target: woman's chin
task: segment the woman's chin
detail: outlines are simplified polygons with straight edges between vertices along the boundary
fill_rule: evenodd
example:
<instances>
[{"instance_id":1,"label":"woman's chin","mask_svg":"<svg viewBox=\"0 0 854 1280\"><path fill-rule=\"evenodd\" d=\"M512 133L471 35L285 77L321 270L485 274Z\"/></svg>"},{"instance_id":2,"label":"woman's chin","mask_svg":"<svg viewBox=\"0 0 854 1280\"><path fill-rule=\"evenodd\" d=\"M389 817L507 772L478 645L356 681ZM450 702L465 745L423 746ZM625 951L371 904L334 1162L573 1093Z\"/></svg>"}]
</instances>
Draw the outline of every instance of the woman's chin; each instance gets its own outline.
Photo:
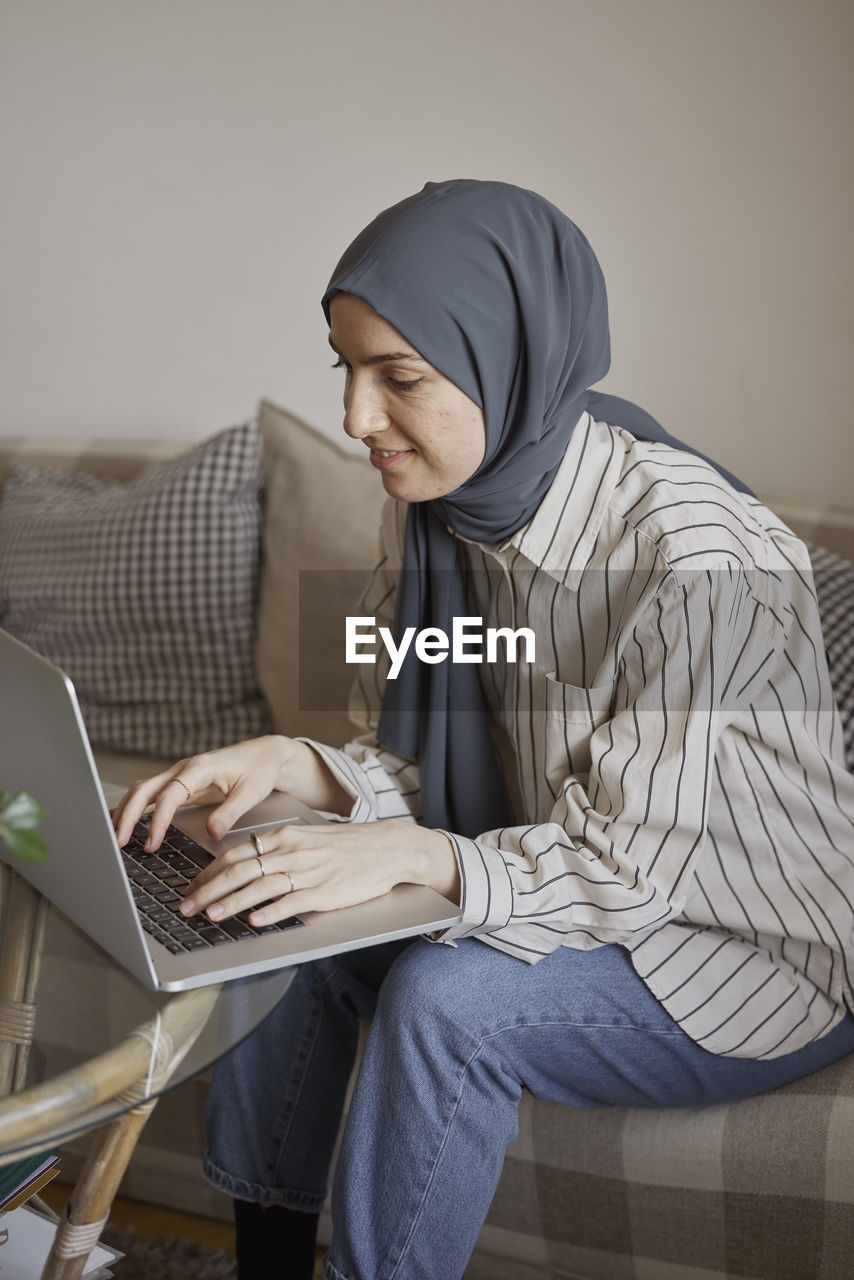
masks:
<instances>
[{"instance_id":1,"label":"woman's chin","mask_svg":"<svg viewBox=\"0 0 854 1280\"><path fill-rule=\"evenodd\" d=\"M393 471L382 472L382 483L386 493L399 501L411 503L426 501L441 495L436 485L430 486L423 483L419 484L417 478L404 476Z\"/></svg>"}]
</instances>

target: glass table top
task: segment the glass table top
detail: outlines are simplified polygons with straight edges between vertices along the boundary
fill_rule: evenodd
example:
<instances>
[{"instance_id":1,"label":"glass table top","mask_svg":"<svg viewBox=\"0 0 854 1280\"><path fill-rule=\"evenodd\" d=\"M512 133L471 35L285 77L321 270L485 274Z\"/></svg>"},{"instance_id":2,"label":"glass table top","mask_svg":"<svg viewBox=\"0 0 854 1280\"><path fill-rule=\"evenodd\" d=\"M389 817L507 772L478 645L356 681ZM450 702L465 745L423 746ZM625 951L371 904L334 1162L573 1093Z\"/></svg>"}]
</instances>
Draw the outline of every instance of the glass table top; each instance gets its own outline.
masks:
<instances>
[{"instance_id":1,"label":"glass table top","mask_svg":"<svg viewBox=\"0 0 854 1280\"><path fill-rule=\"evenodd\" d=\"M285 968L215 986L177 994L152 992L135 979L54 909L50 915L38 989L36 1021L25 1086L30 1100L39 1105L62 1084L58 1105L50 1107L44 1102L44 1124L34 1138L31 1124L27 1135L19 1133L13 1110L22 1106L14 1095L0 1101L0 1165L25 1152L53 1148L66 1139L93 1126L92 1100L96 1103L95 1119L100 1123L180 1085L208 1067L256 1027L285 993L296 969ZM91 1095L91 1088L105 1090L118 1073L131 1073L118 1095L101 1101ZM89 1090L90 1105L84 1105Z\"/></svg>"}]
</instances>

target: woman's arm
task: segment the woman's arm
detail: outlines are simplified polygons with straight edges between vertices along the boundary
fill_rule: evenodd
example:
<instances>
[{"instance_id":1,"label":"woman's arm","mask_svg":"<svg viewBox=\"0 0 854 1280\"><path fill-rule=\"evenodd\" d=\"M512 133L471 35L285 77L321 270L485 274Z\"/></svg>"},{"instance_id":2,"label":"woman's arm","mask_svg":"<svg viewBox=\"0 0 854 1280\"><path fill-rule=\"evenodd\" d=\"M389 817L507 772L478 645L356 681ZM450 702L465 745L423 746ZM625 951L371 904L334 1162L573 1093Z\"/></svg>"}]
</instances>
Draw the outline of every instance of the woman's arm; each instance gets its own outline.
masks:
<instances>
[{"instance_id":1,"label":"woman's arm","mask_svg":"<svg viewBox=\"0 0 854 1280\"><path fill-rule=\"evenodd\" d=\"M463 882L463 920L447 931L445 938L487 934L494 943L533 963L562 944L584 947L635 940L678 914L684 905L704 843L721 735L736 714L748 705L775 666L775 642L763 624L761 605L747 588L746 575L720 570L672 575L646 607L624 649L609 716L581 725L581 707L569 698L561 719L559 697L549 704L544 730L550 740L549 759L556 762L565 739L564 771L549 778L554 798L547 820L486 832L472 840L454 835Z\"/></svg>"}]
</instances>

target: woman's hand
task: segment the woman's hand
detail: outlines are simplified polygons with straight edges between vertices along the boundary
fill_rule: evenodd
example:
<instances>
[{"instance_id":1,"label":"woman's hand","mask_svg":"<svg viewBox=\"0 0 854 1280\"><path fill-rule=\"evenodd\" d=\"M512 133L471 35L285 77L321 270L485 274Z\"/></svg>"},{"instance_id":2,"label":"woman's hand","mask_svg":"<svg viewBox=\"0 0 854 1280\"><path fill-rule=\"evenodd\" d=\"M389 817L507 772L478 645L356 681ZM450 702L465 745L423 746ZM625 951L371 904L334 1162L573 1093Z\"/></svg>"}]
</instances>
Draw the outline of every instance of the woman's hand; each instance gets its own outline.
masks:
<instances>
[{"instance_id":1,"label":"woman's hand","mask_svg":"<svg viewBox=\"0 0 854 1280\"><path fill-rule=\"evenodd\" d=\"M139 817L154 805L146 848L157 850L177 808L188 803L217 805L207 819L207 828L213 840L221 839L242 814L276 790L289 791L309 806L344 815L352 806L352 800L338 783L319 755L305 744L279 735L269 735L185 759L159 774L134 784L113 811L113 821L119 845L125 846Z\"/></svg>"},{"instance_id":2,"label":"woman's hand","mask_svg":"<svg viewBox=\"0 0 854 1280\"><path fill-rule=\"evenodd\" d=\"M288 825L260 833L263 856L251 840L223 852L195 878L180 909L187 917L205 912L211 920L221 920L247 910L264 906L249 917L251 925L264 925L307 911L325 911L378 898L400 882L427 884L454 901L459 901L460 886L455 851L444 834L396 818L365 824Z\"/></svg>"}]
</instances>

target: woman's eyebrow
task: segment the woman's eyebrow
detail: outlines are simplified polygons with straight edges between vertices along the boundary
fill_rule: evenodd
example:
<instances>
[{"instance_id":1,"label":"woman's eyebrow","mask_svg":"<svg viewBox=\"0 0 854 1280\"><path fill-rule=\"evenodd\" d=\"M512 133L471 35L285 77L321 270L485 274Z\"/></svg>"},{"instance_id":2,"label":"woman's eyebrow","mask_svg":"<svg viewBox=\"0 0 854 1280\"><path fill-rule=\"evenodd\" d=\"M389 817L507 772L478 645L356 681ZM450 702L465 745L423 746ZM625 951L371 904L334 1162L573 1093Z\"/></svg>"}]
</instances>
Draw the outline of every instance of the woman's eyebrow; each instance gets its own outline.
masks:
<instances>
[{"instance_id":1,"label":"woman's eyebrow","mask_svg":"<svg viewBox=\"0 0 854 1280\"><path fill-rule=\"evenodd\" d=\"M400 351L396 352L378 354L367 358L359 363L366 366L371 366L399 360L417 361L423 363L429 363L415 351ZM330 337L328 337L329 344L333 351L343 359L342 354Z\"/></svg>"}]
</instances>

